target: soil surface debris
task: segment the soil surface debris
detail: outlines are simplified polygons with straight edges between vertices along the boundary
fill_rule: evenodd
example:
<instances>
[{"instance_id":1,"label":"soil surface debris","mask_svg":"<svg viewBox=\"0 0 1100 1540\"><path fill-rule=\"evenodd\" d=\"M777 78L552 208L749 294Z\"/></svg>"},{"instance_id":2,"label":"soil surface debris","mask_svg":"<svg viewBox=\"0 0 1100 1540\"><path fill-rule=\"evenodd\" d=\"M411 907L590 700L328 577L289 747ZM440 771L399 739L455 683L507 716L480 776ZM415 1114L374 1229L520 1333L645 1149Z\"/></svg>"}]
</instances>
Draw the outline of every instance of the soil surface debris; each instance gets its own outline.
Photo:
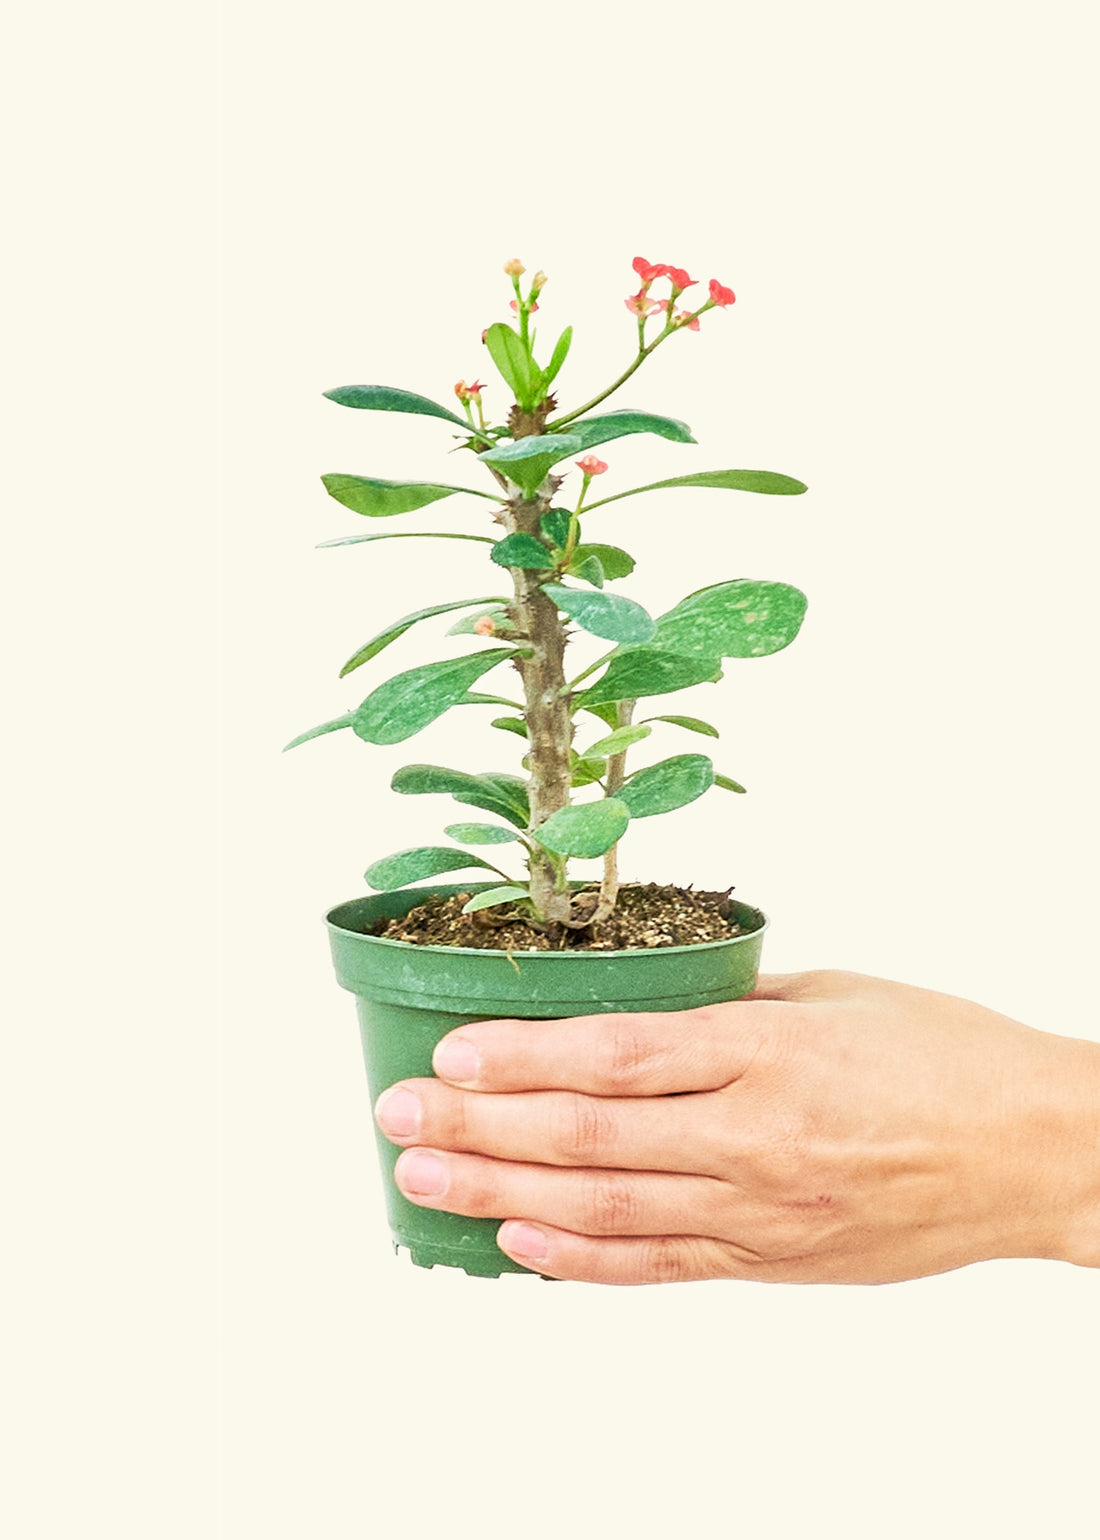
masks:
<instances>
[{"instance_id":1,"label":"soil surface debris","mask_svg":"<svg viewBox=\"0 0 1100 1540\"><path fill-rule=\"evenodd\" d=\"M732 916L729 889L713 893L651 883L623 885L615 909L605 922L580 928L537 924L513 902L463 915L462 911L472 894L464 891L447 897L434 896L401 918L379 922L371 934L423 945L438 945L513 952L557 950L626 950L689 945L728 939L741 934L742 928ZM573 912L582 912L586 899L594 909L599 888L577 892Z\"/></svg>"}]
</instances>

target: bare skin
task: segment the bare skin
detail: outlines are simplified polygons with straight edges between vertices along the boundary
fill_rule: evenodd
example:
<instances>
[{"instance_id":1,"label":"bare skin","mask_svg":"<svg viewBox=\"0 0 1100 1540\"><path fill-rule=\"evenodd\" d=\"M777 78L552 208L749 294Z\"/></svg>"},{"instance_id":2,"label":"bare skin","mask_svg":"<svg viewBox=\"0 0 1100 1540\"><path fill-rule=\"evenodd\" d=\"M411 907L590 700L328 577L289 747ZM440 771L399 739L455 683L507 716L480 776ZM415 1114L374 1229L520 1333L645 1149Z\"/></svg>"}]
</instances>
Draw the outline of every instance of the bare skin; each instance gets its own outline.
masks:
<instances>
[{"instance_id":1,"label":"bare skin","mask_svg":"<svg viewBox=\"0 0 1100 1540\"><path fill-rule=\"evenodd\" d=\"M1100 1268L1100 1044L1039 1032L969 1001L857 974L828 971L766 977L744 1001L687 1012L602 1015L558 1021L490 1021L458 1027L435 1050L436 1078L403 1081L380 1096L375 1113L386 1137L405 1148L396 1168L400 1189L416 1204L476 1217L506 1217L498 1242L513 1259L553 1277L603 1283L635 1284L725 1277L779 1282L884 1283L928 1275L996 1257L1045 1257Z\"/></svg>"}]
</instances>

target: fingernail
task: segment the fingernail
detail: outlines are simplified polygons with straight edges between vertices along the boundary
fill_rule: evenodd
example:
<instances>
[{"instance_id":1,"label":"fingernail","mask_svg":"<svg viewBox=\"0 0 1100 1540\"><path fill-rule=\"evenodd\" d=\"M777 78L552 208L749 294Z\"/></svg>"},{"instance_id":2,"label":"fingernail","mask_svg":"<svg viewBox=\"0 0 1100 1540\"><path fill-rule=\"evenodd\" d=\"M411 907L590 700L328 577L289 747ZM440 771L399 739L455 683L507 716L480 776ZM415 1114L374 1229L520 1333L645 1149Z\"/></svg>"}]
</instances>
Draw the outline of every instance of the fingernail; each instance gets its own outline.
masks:
<instances>
[{"instance_id":1,"label":"fingernail","mask_svg":"<svg viewBox=\"0 0 1100 1540\"><path fill-rule=\"evenodd\" d=\"M498 1245L509 1254L528 1262L544 1262L547 1258L549 1247L548 1239L542 1231L531 1225L524 1222L506 1222L498 1233Z\"/></svg>"},{"instance_id":2,"label":"fingernail","mask_svg":"<svg viewBox=\"0 0 1100 1540\"><path fill-rule=\"evenodd\" d=\"M476 1079L479 1067L479 1055L474 1045L468 1040L458 1037L445 1038L436 1048L433 1057L433 1067L439 1077L458 1082L468 1082Z\"/></svg>"},{"instance_id":3,"label":"fingernail","mask_svg":"<svg viewBox=\"0 0 1100 1540\"><path fill-rule=\"evenodd\" d=\"M440 1158L430 1152L417 1151L404 1154L399 1160L395 1169L400 1187L408 1193L423 1196L438 1196L444 1194L448 1185L447 1167Z\"/></svg>"},{"instance_id":4,"label":"fingernail","mask_svg":"<svg viewBox=\"0 0 1100 1540\"><path fill-rule=\"evenodd\" d=\"M419 1100L414 1093L403 1087L394 1087L384 1092L376 1104L375 1111L376 1119L385 1134L398 1138L415 1137L420 1131L422 1111Z\"/></svg>"}]
</instances>

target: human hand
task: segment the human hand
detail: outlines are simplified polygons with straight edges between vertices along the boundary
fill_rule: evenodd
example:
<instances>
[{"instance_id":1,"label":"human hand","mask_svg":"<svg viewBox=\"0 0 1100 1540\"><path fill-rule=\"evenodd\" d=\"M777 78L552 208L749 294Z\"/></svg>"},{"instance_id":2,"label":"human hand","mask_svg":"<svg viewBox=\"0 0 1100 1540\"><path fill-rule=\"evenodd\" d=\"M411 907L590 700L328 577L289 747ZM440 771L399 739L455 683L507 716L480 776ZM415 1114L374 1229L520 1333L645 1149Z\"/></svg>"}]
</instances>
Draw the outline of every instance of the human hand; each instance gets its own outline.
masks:
<instances>
[{"instance_id":1,"label":"human hand","mask_svg":"<svg viewBox=\"0 0 1100 1540\"><path fill-rule=\"evenodd\" d=\"M1100 1044L1038 1032L976 1004L939 993L851 973L812 972L763 978L748 999L685 1012L612 1014L553 1021L487 1021L459 1027L440 1042L432 1063L439 1077L403 1081L380 1096L375 1113L386 1137L405 1148L395 1171L401 1191L414 1203L474 1217L505 1217L498 1243L516 1261L554 1277L605 1283L645 1283L723 1277L785 1282L878 1283L918 1277L997 1257L1047 1256L1100 1267Z\"/></svg>"}]
</instances>

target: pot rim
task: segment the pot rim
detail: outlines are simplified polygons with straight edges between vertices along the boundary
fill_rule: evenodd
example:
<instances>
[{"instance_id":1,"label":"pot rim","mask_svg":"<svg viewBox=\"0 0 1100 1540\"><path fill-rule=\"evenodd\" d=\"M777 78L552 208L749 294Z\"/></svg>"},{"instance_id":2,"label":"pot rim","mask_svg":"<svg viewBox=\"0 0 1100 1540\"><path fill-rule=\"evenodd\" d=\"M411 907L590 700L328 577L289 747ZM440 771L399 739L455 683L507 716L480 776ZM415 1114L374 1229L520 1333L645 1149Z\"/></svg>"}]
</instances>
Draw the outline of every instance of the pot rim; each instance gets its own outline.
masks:
<instances>
[{"instance_id":1,"label":"pot rim","mask_svg":"<svg viewBox=\"0 0 1100 1540\"><path fill-rule=\"evenodd\" d=\"M539 950L517 949L511 952L498 948L477 948L415 943L349 929L332 918L339 910L364 901L386 897L391 893L423 892L425 896L446 896L463 891L484 891L500 884L492 882L436 885L422 889L408 888L365 894L327 908L321 918L330 930L377 946L407 950L419 955L485 957L521 957L526 961L555 959L558 963L573 960L629 958L635 959L644 956L669 956L734 946L763 935L770 925L770 918L754 905L735 899L731 901L758 916L761 923L734 936L676 946L585 950Z\"/></svg>"}]
</instances>

